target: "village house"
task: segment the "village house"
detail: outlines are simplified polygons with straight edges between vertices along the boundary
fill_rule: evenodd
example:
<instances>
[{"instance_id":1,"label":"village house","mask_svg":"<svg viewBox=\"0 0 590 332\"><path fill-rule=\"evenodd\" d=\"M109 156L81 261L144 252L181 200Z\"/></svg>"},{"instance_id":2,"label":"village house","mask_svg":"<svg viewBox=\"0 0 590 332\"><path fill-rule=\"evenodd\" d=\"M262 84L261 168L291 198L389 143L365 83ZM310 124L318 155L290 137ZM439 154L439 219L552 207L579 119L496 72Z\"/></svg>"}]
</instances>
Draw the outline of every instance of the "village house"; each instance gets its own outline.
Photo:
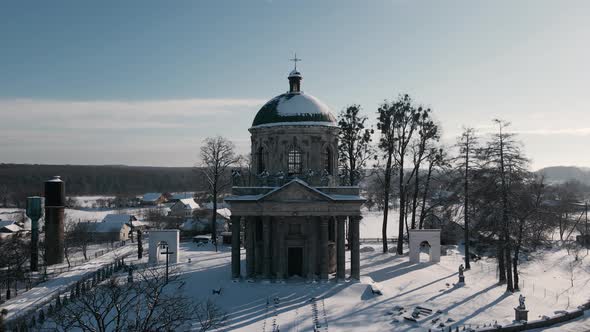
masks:
<instances>
[{"instance_id":1,"label":"village house","mask_svg":"<svg viewBox=\"0 0 590 332\"><path fill-rule=\"evenodd\" d=\"M127 221L119 220L110 220L112 221L93 222L95 223L89 222L88 225L88 231L96 242L107 242L124 241L128 240L131 231L131 227L129 226Z\"/></svg>"},{"instance_id":2,"label":"village house","mask_svg":"<svg viewBox=\"0 0 590 332\"><path fill-rule=\"evenodd\" d=\"M200 209L200 206L191 198L185 198L179 200L170 207L170 216L184 218L192 218L194 211Z\"/></svg>"},{"instance_id":3,"label":"village house","mask_svg":"<svg viewBox=\"0 0 590 332\"><path fill-rule=\"evenodd\" d=\"M211 209L198 209L193 212L192 218L186 219L184 223L180 227L181 230L185 232L196 233L210 232L211 214ZM218 209L216 216L216 231L218 235L229 230L229 223L231 212L227 209Z\"/></svg>"},{"instance_id":4,"label":"village house","mask_svg":"<svg viewBox=\"0 0 590 332\"><path fill-rule=\"evenodd\" d=\"M23 228L18 225L13 221L5 220L0 220L0 233L6 236L18 233L24 230Z\"/></svg>"},{"instance_id":5,"label":"village house","mask_svg":"<svg viewBox=\"0 0 590 332\"><path fill-rule=\"evenodd\" d=\"M165 203L167 200L164 194L160 193L147 193L142 196L141 203L143 205L157 205Z\"/></svg>"}]
</instances>

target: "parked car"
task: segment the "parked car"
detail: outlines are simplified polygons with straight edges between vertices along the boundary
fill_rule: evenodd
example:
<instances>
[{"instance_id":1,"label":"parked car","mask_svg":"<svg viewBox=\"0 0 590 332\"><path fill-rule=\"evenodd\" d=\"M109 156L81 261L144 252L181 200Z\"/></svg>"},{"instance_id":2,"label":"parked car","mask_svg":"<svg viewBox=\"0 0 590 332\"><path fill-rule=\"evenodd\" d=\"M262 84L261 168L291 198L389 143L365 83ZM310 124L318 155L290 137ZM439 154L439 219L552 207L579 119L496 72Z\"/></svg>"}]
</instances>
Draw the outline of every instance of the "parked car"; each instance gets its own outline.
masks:
<instances>
[{"instance_id":1,"label":"parked car","mask_svg":"<svg viewBox=\"0 0 590 332\"><path fill-rule=\"evenodd\" d=\"M204 235L198 235L193 237L193 243L198 243L196 244L202 245L210 243L210 236Z\"/></svg>"}]
</instances>

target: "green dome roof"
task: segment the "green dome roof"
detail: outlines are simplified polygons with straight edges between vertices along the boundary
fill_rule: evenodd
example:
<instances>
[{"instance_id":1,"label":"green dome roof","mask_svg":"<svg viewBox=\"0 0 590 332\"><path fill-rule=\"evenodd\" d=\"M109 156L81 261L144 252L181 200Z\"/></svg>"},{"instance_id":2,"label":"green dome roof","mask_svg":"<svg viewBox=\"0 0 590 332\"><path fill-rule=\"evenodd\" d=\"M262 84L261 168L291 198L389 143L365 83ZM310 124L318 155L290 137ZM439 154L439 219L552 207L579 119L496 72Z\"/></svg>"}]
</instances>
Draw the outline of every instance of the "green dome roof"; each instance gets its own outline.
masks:
<instances>
[{"instance_id":1,"label":"green dome roof","mask_svg":"<svg viewBox=\"0 0 590 332\"><path fill-rule=\"evenodd\" d=\"M327 106L316 98L301 92L290 92L280 95L267 102L257 113L251 127L256 127L286 125L308 125L337 126L336 118Z\"/></svg>"}]
</instances>

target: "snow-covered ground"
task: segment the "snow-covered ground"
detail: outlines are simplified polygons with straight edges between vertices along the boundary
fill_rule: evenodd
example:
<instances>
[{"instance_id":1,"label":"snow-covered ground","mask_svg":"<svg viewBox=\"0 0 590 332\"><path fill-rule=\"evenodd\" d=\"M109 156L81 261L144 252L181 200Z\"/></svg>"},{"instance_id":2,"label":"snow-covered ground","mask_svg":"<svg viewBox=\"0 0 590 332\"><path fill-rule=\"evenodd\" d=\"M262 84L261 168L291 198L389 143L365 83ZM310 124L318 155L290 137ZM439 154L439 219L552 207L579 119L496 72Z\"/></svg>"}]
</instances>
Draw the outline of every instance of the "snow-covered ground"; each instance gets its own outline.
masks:
<instances>
[{"instance_id":1,"label":"snow-covered ground","mask_svg":"<svg viewBox=\"0 0 590 332\"><path fill-rule=\"evenodd\" d=\"M220 252L214 252L211 247L199 247L192 243L182 243L178 268L186 279L188 294L196 300L211 298L229 314L227 331L272 331L274 326L280 326L280 331L308 331L319 324L321 331L420 331L437 330L441 322L448 326L484 326L496 322L503 325L511 324L520 294L525 296L530 321L545 315L550 316L559 310L571 310L590 299L590 257L585 250L580 252L578 264L572 264L575 257L563 249L545 250L533 255L520 266L521 293L506 294L505 287L496 285L496 267L493 259L473 263L471 271L465 271L466 285L455 286L458 280L458 266L462 263L461 248L450 249L438 264L427 263L409 264L407 255L383 254L377 245L363 245L361 256L361 282L324 282L309 283L304 280L292 280L282 283L246 282L233 282L230 277L230 247L222 246ZM360 236L364 238L381 237L381 213L365 211ZM46 292L66 282L71 275L64 275L65 281L58 279L40 286L48 289L24 293L25 303L46 296ZM571 323L552 328L551 331L582 331L590 328L590 318L585 316ZM415 323L405 320L417 306L433 309L432 313L420 316ZM397 230L396 213L392 210L388 234L395 237ZM377 282L384 295L372 295L369 285ZM211 289L222 289L221 295L212 295ZM245 271L245 256L242 250L242 270ZM74 213L88 213L77 209ZM109 211L95 212L90 213L109 213Z\"/></svg>"},{"instance_id":2,"label":"snow-covered ground","mask_svg":"<svg viewBox=\"0 0 590 332\"><path fill-rule=\"evenodd\" d=\"M361 238L382 238L382 233L383 211L369 211L365 209L363 212L363 217L359 225L360 235ZM398 210L393 210L392 208L388 213L387 238L398 238L399 214Z\"/></svg>"},{"instance_id":3,"label":"snow-covered ground","mask_svg":"<svg viewBox=\"0 0 590 332\"><path fill-rule=\"evenodd\" d=\"M155 209L168 209L162 205L158 207L143 207L119 209L114 210L110 209L72 209L66 208L65 211L66 222L70 221L74 222L83 221L102 221L107 214L131 214L136 215L140 220L148 210ZM9 208L0 208L0 220L15 220L18 214L23 212L23 209ZM30 228L27 223L25 223L25 228Z\"/></svg>"},{"instance_id":4,"label":"snow-covered ground","mask_svg":"<svg viewBox=\"0 0 590 332\"><path fill-rule=\"evenodd\" d=\"M229 313L228 330L243 331L258 331L271 330L274 324L280 325L282 331L310 331L315 320L331 331L427 331L443 322L448 326L469 325L473 327L487 325L496 322L503 325L511 323L514 316L513 307L517 306L519 294L525 294L530 319L536 319L543 315L553 315L556 310L572 309L589 299L590 291L586 286L590 279L590 274L581 270L571 289L567 262L571 259L564 250L550 252L522 266L522 278L525 286L521 293L509 294L505 293L505 286L496 285L495 267L492 263L482 262L474 263L472 269L466 272L466 284L460 287L454 286L458 279L457 267L462 261L460 253L454 249L437 264L426 263L410 264L407 256L398 256L394 254L383 254L378 251L361 253L361 282L327 283L308 283L303 280L291 280L285 283L237 282L230 281L230 253L227 247L216 253L209 248L185 243L181 245L181 262L178 266L186 278L190 295L196 299L210 297L213 289L222 288L222 294L213 296L217 303ZM421 316L416 323L403 320L405 316L409 316L416 306L422 306L433 310L433 314ZM367 284L377 282L383 289L383 296L373 296ZM396 306L404 307L405 313L394 310ZM443 313L436 314L437 309Z\"/></svg>"},{"instance_id":5,"label":"snow-covered ground","mask_svg":"<svg viewBox=\"0 0 590 332\"><path fill-rule=\"evenodd\" d=\"M8 312L6 318L9 321L13 315L21 313L24 308L31 308L58 294L69 285L73 284L82 279L88 274L93 272L110 263L117 258L137 250L137 245L127 245L106 254L98 258L93 259L82 265L74 267L69 271L61 274L56 277L38 285L30 290L19 294L15 297L3 303L0 309L6 309ZM131 255L128 261L134 261L135 255Z\"/></svg>"}]
</instances>

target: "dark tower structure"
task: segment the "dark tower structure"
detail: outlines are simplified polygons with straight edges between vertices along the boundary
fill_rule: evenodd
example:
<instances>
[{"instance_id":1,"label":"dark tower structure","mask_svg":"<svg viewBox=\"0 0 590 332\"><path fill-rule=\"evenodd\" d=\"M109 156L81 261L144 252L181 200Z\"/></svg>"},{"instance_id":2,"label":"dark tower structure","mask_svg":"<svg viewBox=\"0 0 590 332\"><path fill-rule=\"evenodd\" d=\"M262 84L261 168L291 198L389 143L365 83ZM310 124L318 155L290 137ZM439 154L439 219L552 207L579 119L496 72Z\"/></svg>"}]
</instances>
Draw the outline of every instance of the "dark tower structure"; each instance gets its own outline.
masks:
<instances>
[{"instance_id":1,"label":"dark tower structure","mask_svg":"<svg viewBox=\"0 0 590 332\"><path fill-rule=\"evenodd\" d=\"M45 246L46 264L50 265L62 263L64 259L64 228L65 192L65 184L58 175L44 183L45 207Z\"/></svg>"}]
</instances>

